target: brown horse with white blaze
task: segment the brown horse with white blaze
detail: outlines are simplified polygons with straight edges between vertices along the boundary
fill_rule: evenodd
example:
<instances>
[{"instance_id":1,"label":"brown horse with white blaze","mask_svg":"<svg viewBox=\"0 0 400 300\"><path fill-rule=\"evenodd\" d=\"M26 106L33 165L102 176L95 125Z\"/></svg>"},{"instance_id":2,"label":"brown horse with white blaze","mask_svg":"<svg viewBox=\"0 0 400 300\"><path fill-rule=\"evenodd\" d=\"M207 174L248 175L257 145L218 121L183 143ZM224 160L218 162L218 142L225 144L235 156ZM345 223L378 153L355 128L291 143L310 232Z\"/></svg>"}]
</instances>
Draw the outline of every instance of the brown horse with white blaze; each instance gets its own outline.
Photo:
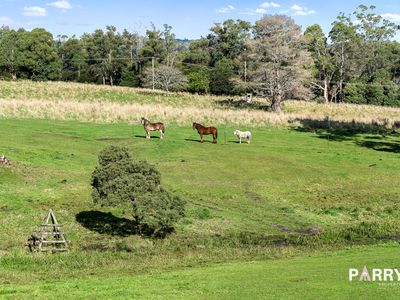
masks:
<instances>
[{"instance_id":1,"label":"brown horse with white blaze","mask_svg":"<svg viewBox=\"0 0 400 300\"><path fill-rule=\"evenodd\" d=\"M153 123L149 122L146 118L142 117L141 120L141 124L143 125L144 129L146 132L146 138L150 139L150 132L153 131L159 130L160 132L160 138L163 139L164 137L165 131L165 127L163 123L159 122Z\"/></svg>"},{"instance_id":2,"label":"brown horse with white blaze","mask_svg":"<svg viewBox=\"0 0 400 300\"><path fill-rule=\"evenodd\" d=\"M218 135L217 128L213 127L205 127L202 125L194 122L192 128L197 130L197 131L199 134L201 139L201 143L203 143L204 142L203 137L203 135L208 135L212 134L213 136L213 143L217 144L217 137Z\"/></svg>"}]
</instances>

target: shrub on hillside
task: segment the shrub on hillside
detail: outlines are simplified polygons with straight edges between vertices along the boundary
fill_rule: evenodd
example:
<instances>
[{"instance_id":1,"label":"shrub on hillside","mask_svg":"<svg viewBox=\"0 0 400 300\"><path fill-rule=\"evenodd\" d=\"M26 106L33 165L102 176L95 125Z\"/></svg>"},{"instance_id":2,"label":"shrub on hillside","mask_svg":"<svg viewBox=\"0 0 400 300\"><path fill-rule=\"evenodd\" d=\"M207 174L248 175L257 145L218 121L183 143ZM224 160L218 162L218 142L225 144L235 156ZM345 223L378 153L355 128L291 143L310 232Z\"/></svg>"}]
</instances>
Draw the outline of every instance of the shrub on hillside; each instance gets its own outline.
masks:
<instances>
[{"instance_id":1,"label":"shrub on hillside","mask_svg":"<svg viewBox=\"0 0 400 300\"><path fill-rule=\"evenodd\" d=\"M144 161L135 163L132 160L126 148L114 146L109 146L100 152L98 160L98 165L92 173L92 197L94 202L103 206L123 206L135 201L138 195L155 191L160 183L160 173L151 165Z\"/></svg>"},{"instance_id":2,"label":"shrub on hillside","mask_svg":"<svg viewBox=\"0 0 400 300\"><path fill-rule=\"evenodd\" d=\"M160 186L161 176L157 169L152 165L145 161L134 162L129 154L128 149L115 146L108 146L100 152L98 160L98 165L93 172L91 181L92 189L92 197L94 202L103 206L129 206L133 208L135 221L140 232L143 233L156 236L164 236L173 229L173 225L184 213L184 201L178 197L172 195Z\"/></svg>"},{"instance_id":3,"label":"shrub on hillside","mask_svg":"<svg viewBox=\"0 0 400 300\"><path fill-rule=\"evenodd\" d=\"M147 193L138 197L135 202L134 211L135 218L140 225L140 232L147 235L151 235L159 237L163 237L174 229L173 228L172 224L179 220L184 214L184 202L180 197L174 196L162 188L159 188L156 193Z\"/></svg>"}]
</instances>

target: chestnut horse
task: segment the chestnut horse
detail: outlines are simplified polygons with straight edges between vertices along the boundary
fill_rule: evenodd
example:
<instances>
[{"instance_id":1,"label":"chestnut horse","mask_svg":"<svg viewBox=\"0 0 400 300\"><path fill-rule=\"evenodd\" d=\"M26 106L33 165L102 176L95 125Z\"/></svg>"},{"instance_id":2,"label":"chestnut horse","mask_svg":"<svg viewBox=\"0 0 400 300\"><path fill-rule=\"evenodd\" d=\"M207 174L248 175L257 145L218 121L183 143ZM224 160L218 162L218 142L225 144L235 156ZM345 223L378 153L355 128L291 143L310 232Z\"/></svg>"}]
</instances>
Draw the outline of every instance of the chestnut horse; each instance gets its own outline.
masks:
<instances>
[{"instance_id":1,"label":"chestnut horse","mask_svg":"<svg viewBox=\"0 0 400 300\"><path fill-rule=\"evenodd\" d=\"M202 125L194 122L192 128L195 129L196 129L200 136L202 144L204 142L203 139L203 135L207 135L212 134L213 136L213 143L217 143L217 137L218 133L217 132L217 128L213 127L205 127Z\"/></svg>"},{"instance_id":2,"label":"chestnut horse","mask_svg":"<svg viewBox=\"0 0 400 300\"><path fill-rule=\"evenodd\" d=\"M165 131L165 127L163 123L159 122L153 123L149 122L148 120L143 117L141 119L141 124L143 125L144 129L146 132L146 138L150 139L150 131L154 131L159 130L160 132L160 138L163 139Z\"/></svg>"}]
</instances>

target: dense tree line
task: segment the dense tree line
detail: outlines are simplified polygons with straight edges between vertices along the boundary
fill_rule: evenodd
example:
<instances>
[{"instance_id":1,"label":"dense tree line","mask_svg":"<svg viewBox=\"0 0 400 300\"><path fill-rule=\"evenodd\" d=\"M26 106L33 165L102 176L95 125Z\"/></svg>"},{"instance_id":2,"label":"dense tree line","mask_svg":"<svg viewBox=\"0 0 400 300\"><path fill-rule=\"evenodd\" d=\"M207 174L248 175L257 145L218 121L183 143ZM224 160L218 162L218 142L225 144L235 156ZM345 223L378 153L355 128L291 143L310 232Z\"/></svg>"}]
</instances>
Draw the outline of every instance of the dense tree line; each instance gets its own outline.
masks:
<instances>
[{"instance_id":1,"label":"dense tree line","mask_svg":"<svg viewBox=\"0 0 400 300\"><path fill-rule=\"evenodd\" d=\"M283 101L287 99L314 99L326 102L345 102L400 106L400 44L393 39L399 27L374 12L375 6L368 7L361 5L350 15L340 14L332 24L330 32L326 36L318 24L310 26L303 31L290 17L281 15L265 16L254 24L240 20L228 20L214 25L207 36L194 41L183 41L177 40L170 26L166 25L160 30L153 26L142 36L125 30L121 33L113 26L109 26L104 30L98 29L79 38L62 36L53 37L48 31L39 28L29 31L23 29L15 30L5 27L0 28L0 78L7 79L60 80L127 86L139 86L173 91L186 90L190 92L235 95L250 93L271 99L273 110L279 111Z\"/></svg>"}]
</instances>

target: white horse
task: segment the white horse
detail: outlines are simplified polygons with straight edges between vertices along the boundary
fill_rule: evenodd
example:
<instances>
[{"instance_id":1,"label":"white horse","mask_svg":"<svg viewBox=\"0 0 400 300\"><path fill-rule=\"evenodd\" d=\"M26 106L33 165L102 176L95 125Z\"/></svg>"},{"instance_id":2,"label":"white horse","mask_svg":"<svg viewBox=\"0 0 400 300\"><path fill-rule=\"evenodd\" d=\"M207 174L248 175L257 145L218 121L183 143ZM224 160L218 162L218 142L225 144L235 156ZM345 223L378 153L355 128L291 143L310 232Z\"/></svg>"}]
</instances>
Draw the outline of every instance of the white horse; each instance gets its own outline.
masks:
<instances>
[{"instance_id":1,"label":"white horse","mask_svg":"<svg viewBox=\"0 0 400 300\"><path fill-rule=\"evenodd\" d=\"M240 144L242 143L242 139L246 138L248 143L249 144L251 140L251 132L249 131L244 131L244 132L237 130L236 130L233 132L235 136L239 139Z\"/></svg>"}]
</instances>

